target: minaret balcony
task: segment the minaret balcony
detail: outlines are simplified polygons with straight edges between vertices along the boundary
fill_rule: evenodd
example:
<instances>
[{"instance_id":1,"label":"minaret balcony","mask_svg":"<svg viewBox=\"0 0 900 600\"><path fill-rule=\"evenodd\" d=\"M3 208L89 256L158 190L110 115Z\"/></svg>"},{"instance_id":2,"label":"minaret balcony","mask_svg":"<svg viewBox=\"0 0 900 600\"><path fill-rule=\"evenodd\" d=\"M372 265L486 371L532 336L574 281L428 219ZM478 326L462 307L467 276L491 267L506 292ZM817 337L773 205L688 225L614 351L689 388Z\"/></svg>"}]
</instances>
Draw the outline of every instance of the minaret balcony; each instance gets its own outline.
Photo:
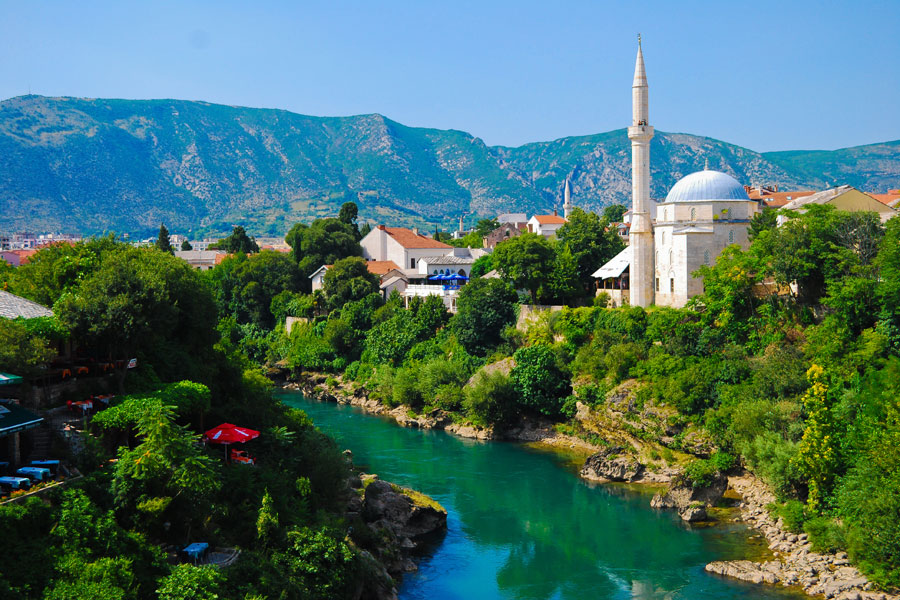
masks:
<instances>
[{"instance_id":1,"label":"minaret balcony","mask_svg":"<svg viewBox=\"0 0 900 600\"><path fill-rule=\"evenodd\" d=\"M654 127L647 125L638 125L634 126L628 127L627 131L629 139L636 141L649 141L654 135Z\"/></svg>"}]
</instances>

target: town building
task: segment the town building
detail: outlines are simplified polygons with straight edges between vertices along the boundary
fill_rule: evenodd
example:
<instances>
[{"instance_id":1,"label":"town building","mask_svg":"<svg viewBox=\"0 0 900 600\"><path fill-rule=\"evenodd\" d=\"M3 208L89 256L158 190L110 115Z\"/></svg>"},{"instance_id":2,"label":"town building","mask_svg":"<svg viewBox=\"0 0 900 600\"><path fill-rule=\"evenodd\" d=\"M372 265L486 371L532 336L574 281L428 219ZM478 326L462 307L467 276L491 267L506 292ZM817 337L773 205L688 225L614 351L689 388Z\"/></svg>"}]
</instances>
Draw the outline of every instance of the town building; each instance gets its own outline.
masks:
<instances>
[{"instance_id":1,"label":"town building","mask_svg":"<svg viewBox=\"0 0 900 600\"><path fill-rule=\"evenodd\" d=\"M369 232L360 242L365 260L392 261L401 268L417 269L416 261L421 258L444 255L454 247L421 234L415 229L378 225Z\"/></svg>"},{"instance_id":2,"label":"town building","mask_svg":"<svg viewBox=\"0 0 900 600\"><path fill-rule=\"evenodd\" d=\"M559 216L555 210L553 215L534 215L528 220L527 225L528 232L537 234L548 238L556 235L559 228L566 223L566 219Z\"/></svg>"},{"instance_id":3,"label":"town building","mask_svg":"<svg viewBox=\"0 0 900 600\"><path fill-rule=\"evenodd\" d=\"M502 223L499 227L490 232L483 240L483 247L493 249L498 244L509 239L517 237L528 230L527 221L517 223L511 222Z\"/></svg>"},{"instance_id":4,"label":"town building","mask_svg":"<svg viewBox=\"0 0 900 600\"><path fill-rule=\"evenodd\" d=\"M784 205L783 209L796 211L801 214L806 211L807 207L814 204L834 206L838 210L853 212L862 211L869 211L877 213L882 223L898 214L897 210L881 202L875 198L849 185L844 185L833 188L798 198ZM789 218L785 215L779 215L778 220L779 226Z\"/></svg>"},{"instance_id":5,"label":"town building","mask_svg":"<svg viewBox=\"0 0 900 600\"><path fill-rule=\"evenodd\" d=\"M189 266L197 270L205 271L213 268L220 263L227 257L227 253L220 251L198 250L191 250L187 251L175 250L174 255L188 263Z\"/></svg>"}]
</instances>

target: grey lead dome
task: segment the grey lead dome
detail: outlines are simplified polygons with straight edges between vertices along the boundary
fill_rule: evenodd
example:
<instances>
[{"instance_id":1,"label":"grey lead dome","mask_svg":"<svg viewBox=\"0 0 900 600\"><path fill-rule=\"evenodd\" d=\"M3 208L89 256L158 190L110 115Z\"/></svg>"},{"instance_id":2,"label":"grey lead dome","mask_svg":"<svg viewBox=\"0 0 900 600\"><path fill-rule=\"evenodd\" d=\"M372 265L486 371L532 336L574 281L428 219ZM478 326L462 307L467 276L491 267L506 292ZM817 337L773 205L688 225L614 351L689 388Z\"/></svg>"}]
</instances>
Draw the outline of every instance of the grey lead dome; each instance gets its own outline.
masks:
<instances>
[{"instance_id":1,"label":"grey lead dome","mask_svg":"<svg viewBox=\"0 0 900 600\"><path fill-rule=\"evenodd\" d=\"M666 198L665 202L703 202L715 200L750 200L743 185L726 173L712 170L703 170L688 175L678 181L672 188Z\"/></svg>"}]
</instances>

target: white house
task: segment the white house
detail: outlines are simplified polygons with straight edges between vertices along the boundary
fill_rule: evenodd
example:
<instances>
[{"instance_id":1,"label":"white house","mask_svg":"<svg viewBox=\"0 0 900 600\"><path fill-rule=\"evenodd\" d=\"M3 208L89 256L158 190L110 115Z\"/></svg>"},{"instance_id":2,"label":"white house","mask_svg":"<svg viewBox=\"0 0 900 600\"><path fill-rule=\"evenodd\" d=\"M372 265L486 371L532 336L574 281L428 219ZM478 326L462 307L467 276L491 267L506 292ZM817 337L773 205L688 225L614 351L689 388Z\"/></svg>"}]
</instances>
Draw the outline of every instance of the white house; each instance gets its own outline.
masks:
<instances>
[{"instance_id":1,"label":"white house","mask_svg":"<svg viewBox=\"0 0 900 600\"><path fill-rule=\"evenodd\" d=\"M368 260L381 261L392 261L401 268L417 269L416 261L421 258L445 255L454 248L425 235L419 234L418 230L396 227L387 227L381 224L368 233L360 242L363 252L363 257Z\"/></svg>"},{"instance_id":2,"label":"white house","mask_svg":"<svg viewBox=\"0 0 900 600\"><path fill-rule=\"evenodd\" d=\"M527 225L529 232L538 234L548 238L555 235L558 229L567 222L566 219L555 214L551 215L534 215L528 220Z\"/></svg>"}]
</instances>

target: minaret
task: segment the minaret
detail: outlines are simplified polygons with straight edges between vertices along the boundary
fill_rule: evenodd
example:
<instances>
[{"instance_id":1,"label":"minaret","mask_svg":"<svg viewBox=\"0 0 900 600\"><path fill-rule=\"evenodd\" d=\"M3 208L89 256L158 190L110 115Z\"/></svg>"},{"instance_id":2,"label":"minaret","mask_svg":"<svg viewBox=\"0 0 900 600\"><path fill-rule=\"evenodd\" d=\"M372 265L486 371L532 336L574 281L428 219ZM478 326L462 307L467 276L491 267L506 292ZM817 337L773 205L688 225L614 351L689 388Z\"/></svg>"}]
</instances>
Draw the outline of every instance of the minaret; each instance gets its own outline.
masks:
<instances>
[{"instance_id":1,"label":"minaret","mask_svg":"<svg viewBox=\"0 0 900 600\"><path fill-rule=\"evenodd\" d=\"M564 213L564 218L568 219L574 206L571 201L571 194L570 189L569 180L567 177L565 181L564 196L564 203L563 207Z\"/></svg>"},{"instance_id":2,"label":"minaret","mask_svg":"<svg viewBox=\"0 0 900 600\"><path fill-rule=\"evenodd\" d=\"M654 128L648 125L648 86L639 34L638 39L639 44L632 90L633 110L633 124L628 129L628 136L632 144L632 174L633 196L632 217L629 237L633 255L630 267L630 304L634 306L648 307L654 303L654 241L650 211L650 195L649 191L650 177L649 165L650 151L650 142L654 134Z\"/></svg>"}]
</instances>

